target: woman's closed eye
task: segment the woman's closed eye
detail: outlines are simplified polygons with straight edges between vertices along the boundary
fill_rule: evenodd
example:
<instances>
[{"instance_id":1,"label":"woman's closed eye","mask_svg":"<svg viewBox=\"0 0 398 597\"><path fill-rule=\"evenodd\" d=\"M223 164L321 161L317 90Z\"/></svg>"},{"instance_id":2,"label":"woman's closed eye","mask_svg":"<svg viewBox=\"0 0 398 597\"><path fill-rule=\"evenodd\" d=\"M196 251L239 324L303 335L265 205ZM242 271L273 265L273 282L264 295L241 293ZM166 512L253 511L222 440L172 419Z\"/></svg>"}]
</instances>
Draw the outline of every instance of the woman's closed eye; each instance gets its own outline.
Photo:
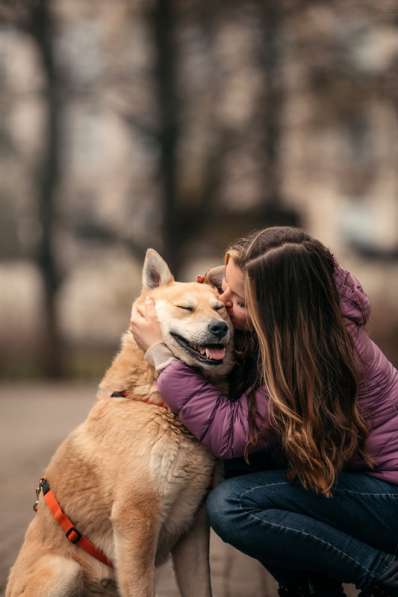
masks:
<instances>
[{"instance_id":1,"label":"woman's closed eye","mask_svg":"<svg viewBox=\"0 0 398 597\"><path fill-rule=\"evenodd\" d=\"M229 296L231 296L231 298L239 308L244 309L246 309L246 305L244 301L238 296L229 289L225 281L225 279L222 280L222 286L220 291L219 289L219 294L225 294L228 290L229 292Z\"/></svg>"}]
</instances>

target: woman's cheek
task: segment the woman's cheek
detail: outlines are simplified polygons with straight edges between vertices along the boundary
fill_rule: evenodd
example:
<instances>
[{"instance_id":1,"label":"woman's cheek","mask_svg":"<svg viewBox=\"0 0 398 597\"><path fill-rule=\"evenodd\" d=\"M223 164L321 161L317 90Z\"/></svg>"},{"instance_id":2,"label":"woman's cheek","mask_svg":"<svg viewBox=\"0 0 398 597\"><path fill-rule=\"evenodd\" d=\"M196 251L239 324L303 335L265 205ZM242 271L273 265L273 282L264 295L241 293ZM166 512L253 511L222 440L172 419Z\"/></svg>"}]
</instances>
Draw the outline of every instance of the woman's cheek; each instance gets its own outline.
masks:
<instances>
[{"instance_id":1,"label":"woman's cheek","mask_svg":"<svg viewBox=\"0 0 398 597\"><path fill-rule=\"evenodd\" d=\"M248 329L249 325L248 324L248 315L246 311L238 307L233 307L229 314L231 318L233 324L236 328L241 330Z\"/></svg>"},{"instance_id":2,"label":"woman's cheek","mask_svg":"<svg viewBox=\"0 0 398 597\"><path fill-rule=\"evenodd\" d=\"M240 309L240 319L242 323L242 327L247 330L250 326L250 319L248 311L246 307Z\"/></svg>"}]
</instances>

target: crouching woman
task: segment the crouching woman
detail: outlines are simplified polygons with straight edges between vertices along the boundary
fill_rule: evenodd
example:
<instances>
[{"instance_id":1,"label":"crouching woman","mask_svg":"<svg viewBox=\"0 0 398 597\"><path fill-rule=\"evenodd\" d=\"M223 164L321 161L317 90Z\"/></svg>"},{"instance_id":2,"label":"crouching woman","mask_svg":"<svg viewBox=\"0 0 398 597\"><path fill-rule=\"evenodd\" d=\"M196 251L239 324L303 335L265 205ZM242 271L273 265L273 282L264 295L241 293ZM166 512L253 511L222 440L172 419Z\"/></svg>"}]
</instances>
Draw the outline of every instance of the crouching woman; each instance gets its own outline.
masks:
<instances>
[{"instance_id":1,"label":"crouching woman","mask_svg":"<svg viewBox=\"0 0 398 597\"><path fill-rule=\"evenodd\" d=\"M132 325L136 340L147 352L147 356L159 369L158 387L163 399L192 433L218 457L224 459L229 477L213 490L208 497L208 509L211 525L222 539L261 562L278 581L280 595L343 595L342 582L353 583L366 595L398 595L398 372L369 337L364 328L369 315L368 299L357 280L337 264L329 250L302 230L286 227L267 228L237 242L227 253L225 272L220 296L240 337L246 338L250 350L240 351L237 369L246 388L231 382L231 396L224 395L203 378L200 372L176 360L167 359L167 366L161 367L165 352L154 310L150 308L144 313L135 312Z\"/></svg>"}]
</instances>

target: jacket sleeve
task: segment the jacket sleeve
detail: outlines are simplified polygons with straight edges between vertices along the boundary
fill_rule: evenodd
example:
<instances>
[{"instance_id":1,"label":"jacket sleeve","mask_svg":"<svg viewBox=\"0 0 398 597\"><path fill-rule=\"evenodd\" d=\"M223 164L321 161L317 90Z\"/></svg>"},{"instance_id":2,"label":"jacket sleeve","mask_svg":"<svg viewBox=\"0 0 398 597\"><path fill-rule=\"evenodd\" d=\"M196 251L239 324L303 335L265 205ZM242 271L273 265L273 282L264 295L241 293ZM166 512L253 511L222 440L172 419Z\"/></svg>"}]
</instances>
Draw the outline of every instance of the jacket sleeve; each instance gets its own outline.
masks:
<instances>
[{"instance_id":1,"label":"jacket sleeve","mask_svg":"<svg viewBox=\"0 0 398 597\"><path fill-rule=\"evenodd\" d=\"M213 453L216 457L225 459L242 456L248 440L248 402L246 392L238 400L232 401L209 382L198 372L180 361L174 361L165 368L160 374L157 383L160 392L163 399L193 435ZM268 401L263 387L256 391L257 415L257 423L260 429L264 429L268 424ZM264 447L264 443L256 445L256 450Z\"/></svg>"}]
</instances>

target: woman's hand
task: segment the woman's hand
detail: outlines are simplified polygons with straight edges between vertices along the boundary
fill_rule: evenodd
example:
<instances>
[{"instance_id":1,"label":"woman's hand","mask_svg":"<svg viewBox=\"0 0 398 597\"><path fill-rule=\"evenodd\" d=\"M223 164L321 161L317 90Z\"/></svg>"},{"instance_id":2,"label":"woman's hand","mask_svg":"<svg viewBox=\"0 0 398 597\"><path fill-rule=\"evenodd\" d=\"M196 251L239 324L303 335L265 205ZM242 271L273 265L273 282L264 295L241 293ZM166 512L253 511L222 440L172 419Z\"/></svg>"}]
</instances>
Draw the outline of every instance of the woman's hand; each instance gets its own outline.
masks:
<instances>
[{"instance_id":1,"label":"woman's hand","mask_svg":"<svg viewBox=\"0 0 398 597\"><path fill-rule=\"evenodd\" d=\"M160 326L155 309L154 301L147 296L143 305L135 301L132 308L130 323L130 330L132 333L138 346L145 352L149 347L163 340Z\"/></svg>"},{"instance_id":2,"label":"woman's hand","mask_svg":"<svg viewBox=\"0 0 398 597\"><path fill-rule=\"evenodd\" d=\"M156 382L154 382L151 387L150 392L148 397L145 401L152 404L156 404L157 406L161 406L167 408L167 405L163 400L158 390Z\"/></svg>"}]
</instances>

